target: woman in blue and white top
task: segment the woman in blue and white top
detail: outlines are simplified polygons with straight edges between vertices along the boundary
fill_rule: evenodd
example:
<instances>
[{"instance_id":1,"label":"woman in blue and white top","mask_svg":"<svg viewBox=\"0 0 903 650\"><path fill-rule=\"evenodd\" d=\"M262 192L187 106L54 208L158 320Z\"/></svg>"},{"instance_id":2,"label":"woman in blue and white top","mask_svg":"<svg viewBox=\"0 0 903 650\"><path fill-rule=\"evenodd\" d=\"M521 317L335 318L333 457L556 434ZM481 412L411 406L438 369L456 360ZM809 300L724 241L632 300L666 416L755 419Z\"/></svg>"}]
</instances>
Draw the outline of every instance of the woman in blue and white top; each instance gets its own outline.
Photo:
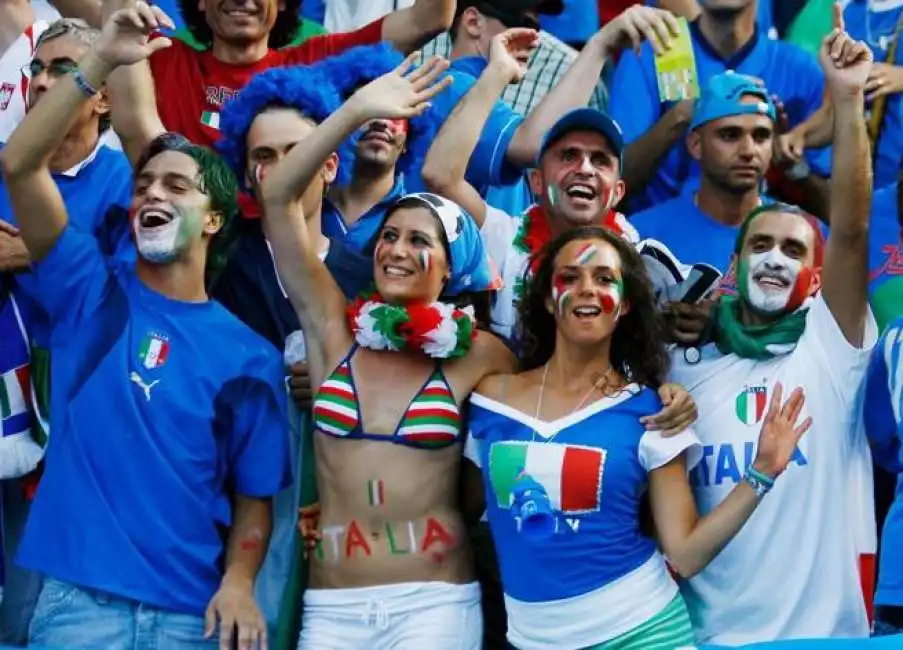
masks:
<instances>
[{"instance_id":1,"label":"woman in blue and white top","mask_svg":"<svg viewBox=\"0 0 903 650\"><path fill-rule=\"evenodd\" d=\"M628 243L605 230L587 227L568 232L550 244L528 289L519 314L527 339L522 373L483 379L472 396L467 457L481 468L488 516L499 559L508 615L509 641L520 650L671 648L693 643L689 615L655 541L640 532L640 499L648 489L660 547L679 576L690 577L704 567L743 526L786 465L810 420L796 424L805 396L797 389L783 405L778 386L761 431L756 456L743 481L714 512L699 519L686 472L698 459L702 448L691 429L669 437L645 429L640 420L662 408L656 391L669 369L662 327L642 261Z\"/></svg>"}]
</instances>

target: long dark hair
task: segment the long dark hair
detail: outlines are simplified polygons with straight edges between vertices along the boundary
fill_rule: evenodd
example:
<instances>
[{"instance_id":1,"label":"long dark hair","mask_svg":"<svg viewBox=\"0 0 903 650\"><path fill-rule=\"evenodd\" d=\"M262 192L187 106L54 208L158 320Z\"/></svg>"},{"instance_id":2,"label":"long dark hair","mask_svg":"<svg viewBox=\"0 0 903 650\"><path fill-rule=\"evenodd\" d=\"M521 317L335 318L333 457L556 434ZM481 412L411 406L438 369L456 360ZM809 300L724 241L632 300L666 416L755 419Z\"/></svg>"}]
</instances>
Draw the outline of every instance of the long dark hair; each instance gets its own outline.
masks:
<instances>
[{"instance_id":1,"label":"long dark hair","mask_svg":"<svg viewBox=\"0 0 903 650\"><path fill-rule=\"evenodd\" d=\"M555 347L557 325L554 315L547 309L552 290L556 257L568 243L580 240L601 239L612 245L617 251L620 259L624 293L623 300L629 303L630 310L621 316L612 335L610 354L612 366L630 381L655 388L665 381L670 362L665 345L665 330L662 318L656 307L653 290L640 256L632 246L618 235L598 227L582 227L562 234L537 253L539 266L533 276L525 275L526 294L518 307L519 330L522 342L522 370L529 370L543 365L551 358Z\"/></svg>"}]
</instances>

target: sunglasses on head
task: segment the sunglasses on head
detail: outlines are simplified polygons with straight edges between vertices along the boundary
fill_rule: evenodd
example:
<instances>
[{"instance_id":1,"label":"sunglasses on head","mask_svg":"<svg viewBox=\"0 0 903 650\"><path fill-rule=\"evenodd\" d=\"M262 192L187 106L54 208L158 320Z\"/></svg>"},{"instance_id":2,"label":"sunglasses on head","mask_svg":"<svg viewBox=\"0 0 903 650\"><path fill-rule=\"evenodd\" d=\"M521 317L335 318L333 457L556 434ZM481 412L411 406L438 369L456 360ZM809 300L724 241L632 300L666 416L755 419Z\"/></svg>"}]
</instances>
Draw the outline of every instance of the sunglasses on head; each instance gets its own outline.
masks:
<instances>
[{"instance_id":1,"label":"sunglasses on head","mask_svg":"<svg viewBox=\"0 0 903 650\"><path fill-rule=\"evenodd\" d=\"M540 29L539 22L532 17L522 12L510 11L502 10L492 5L485 3L480 3L475 5L478 11L488 17L494 18L503 24L507 28L524 28L536 30Z\"/></svg>"}]
</instances>

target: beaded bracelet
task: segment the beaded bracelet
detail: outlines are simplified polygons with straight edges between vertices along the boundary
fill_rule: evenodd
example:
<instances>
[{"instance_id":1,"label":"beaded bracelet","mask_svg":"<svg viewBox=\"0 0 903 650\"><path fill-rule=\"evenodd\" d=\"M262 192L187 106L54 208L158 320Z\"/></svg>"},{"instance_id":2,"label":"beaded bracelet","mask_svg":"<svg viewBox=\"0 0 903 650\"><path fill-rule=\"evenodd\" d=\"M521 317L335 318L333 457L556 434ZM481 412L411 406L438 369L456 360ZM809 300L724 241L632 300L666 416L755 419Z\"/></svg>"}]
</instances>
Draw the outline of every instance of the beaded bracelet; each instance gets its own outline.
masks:
<instances>
[{"instance_id":1,"label":"beaded bracelet","mask_svg":"<svg viewBox=\"0 0 903 650\"><path fill-rule=\"evenodd\" d=\"M763 474L754 469L752 466L747 466L743 480L753 488L757 496L761 498L769 492L773 487L775 483L774 479Z\"/></svg>"}]
</instances>

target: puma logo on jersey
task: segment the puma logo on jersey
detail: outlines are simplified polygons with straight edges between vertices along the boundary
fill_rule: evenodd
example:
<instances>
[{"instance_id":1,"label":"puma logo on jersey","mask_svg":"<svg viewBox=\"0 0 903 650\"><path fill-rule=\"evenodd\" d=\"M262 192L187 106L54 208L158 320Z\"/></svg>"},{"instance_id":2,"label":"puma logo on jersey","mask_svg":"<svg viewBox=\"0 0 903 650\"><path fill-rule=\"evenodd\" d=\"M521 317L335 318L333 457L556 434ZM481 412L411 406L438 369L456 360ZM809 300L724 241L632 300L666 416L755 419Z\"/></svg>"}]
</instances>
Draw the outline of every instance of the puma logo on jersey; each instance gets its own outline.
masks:
<instances>
[{"instance_id":1,"label":"puma logo on jersey","mask_svg":"<svg viewBox=\"0 0 903 650\"><path fill-rule=\"evenodd\" d=\"M155 380L147 384L144 381L140 375L136 372L132 371L129 377L130 380L142 389L147 400L150 401L152 388L160 382L160 380Z\"/></svg>"}]
</instances>

